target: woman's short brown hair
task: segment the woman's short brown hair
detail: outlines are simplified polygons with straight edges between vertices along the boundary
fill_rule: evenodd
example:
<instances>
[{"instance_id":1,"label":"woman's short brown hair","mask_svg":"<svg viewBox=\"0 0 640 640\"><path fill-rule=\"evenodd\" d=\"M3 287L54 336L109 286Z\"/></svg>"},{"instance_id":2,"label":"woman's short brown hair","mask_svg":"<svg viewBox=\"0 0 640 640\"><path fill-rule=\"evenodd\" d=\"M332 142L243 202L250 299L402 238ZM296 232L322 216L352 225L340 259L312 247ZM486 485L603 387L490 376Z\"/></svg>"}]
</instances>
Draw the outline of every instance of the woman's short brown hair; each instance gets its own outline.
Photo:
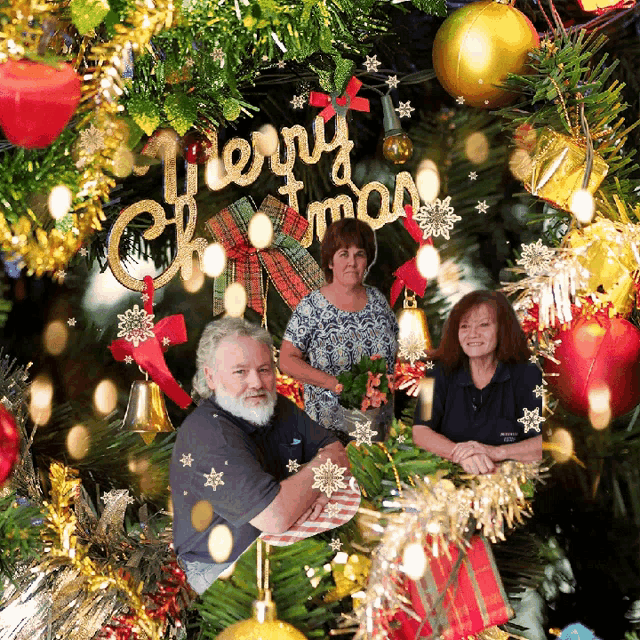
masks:
<instances>
[{"instance_id":1,"label":"woman's short brown hair","mask_svg":"<svg viewBox=\"0 0 640 640\"><path fill-rule=\"evenodd\" d=\"M496 357L499 362L524 362L528 360L531 354L527 344L526 335L522 329L516 314L511 304L503 293L486 290L477 290L466 295L458 301L451 311L443 329L442 337L438 349L430 353L428 357L441 362L446 371L451 371L465 365L468 359L459 342L458 333L461 319L473 308L483 304L489 305L495 311L497 326L497 338Z\"/></svg>"},{"instance_id":2,"label":"woman's short brown hair","mask_svg":"<svg viewBox=\"0 0 640 640\"><path fill-rule=\"evenodd\" d=\"M327 283L331 283L333 279L332 270L329 266L336 252L341 249L354 246L365 251L367 258L367 269L374 263L376 256L376 243L374 231L368 224L355 218L344 218L329 225L322 242L321 249L321 262Z\"/></svg>"}]
</instances>

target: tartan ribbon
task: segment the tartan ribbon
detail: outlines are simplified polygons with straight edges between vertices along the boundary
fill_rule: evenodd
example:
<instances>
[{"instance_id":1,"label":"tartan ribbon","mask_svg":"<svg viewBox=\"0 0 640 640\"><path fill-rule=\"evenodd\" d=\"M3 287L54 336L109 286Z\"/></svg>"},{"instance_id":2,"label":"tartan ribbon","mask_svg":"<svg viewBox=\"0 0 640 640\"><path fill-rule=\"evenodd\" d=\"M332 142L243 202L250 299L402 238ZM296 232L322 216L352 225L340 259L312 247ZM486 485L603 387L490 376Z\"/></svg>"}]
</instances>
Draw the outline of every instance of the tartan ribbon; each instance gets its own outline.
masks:
<instances>
[{"instance_id":1,"label":"tartan ribbon","mask_svg":"<svg viewBox=\"0 0 640 640\"><path fill-rule=\"evenodd\" d=\"M394 305L401 291L405 287L422 297L425 293L427 284L427 280L420 274L418 270L415 256L407 261L394 272L395 280L392 286L390 296L392 306ZM405 227L412 237L421 247L427 244L433 245L433 241L431 235L427 240L423 240L423 232L413 218L413 209L409 204L404 207L406 216L402 219Z\"/></svg>"},{"instance_id":2,"label":"tartan ribbon","mask_svg":"<svg viewBox=\"0 0 640 640\"><path fill-rule=\"evenodd\" d=\"M370 105L368 99L356 95L362 86L362 82L354 76L352 76L343 95L339 97L334 94L330 95L320 92L311 91L309 97L310 106L324 107L320 114L326 124L336 113L341 116L346 115L346 112L350 109L366 112L370 112Z\"/></svg>"},{"instance_id":3,"label":"tartan ribbon","mask_svg":"<svg viewBox=\"0 0 640 640\"><path fill-rule=\"evenodd\" d=\"M108 347L116 361L124 361L128 356L132 357L139 366L150 375L152 380L160 387L163 392L179 406L184 409L190 404L192 400L189 394L182 389L171 373L165 361L164 354L169 345L181 344L187 341L187 332L183 314L177 314L160 319L153 327L154 337L139 342L138 347L124 338L115 339ZM154 288L152 276L144 276L145 287L144 310L153 317L153 302Z\"/></svg>"},{"instance_id":4,"label":"tartan ribbon","mask_svg":"<svg viewBox=\"0 0 640 640\"><path fill-rule=\"evenodd\" d=\"M224 311L223 298L225 289L235 280L243 285L247 294L247 306L261 314L265 311L261 281L261 265L265 269L276 289L288 306L293 310L305 295L324 284L323 273L311 255L300 243L308 226L308 221L292 208L282 203L272 196L267 196L258 210L270 218L274 232L272 245L265 249L257 249L251 245L248 236L248 225L255 212L251 202L246 198L241 198L208 220L206 224L215 241L220 242L227 253L227 265L222 275L215 280L213 310L214 316Z\"/></svg>"}]
</instances>

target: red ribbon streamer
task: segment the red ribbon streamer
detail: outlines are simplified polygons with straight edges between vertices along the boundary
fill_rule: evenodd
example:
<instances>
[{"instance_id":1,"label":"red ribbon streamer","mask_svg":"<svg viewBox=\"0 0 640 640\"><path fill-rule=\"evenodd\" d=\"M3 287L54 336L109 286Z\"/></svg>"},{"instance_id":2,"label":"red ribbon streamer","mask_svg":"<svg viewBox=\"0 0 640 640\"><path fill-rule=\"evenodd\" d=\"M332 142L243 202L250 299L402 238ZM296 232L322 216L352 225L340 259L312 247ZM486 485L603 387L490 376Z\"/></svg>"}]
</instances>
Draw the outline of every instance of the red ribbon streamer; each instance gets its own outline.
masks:
<instances>
[{"instance_id":1,"label":"red ribbon streamer","mask_svg":"<svg viewBox=\"0 0 640 640\"><path fill-rule=\"evenodd\" d=\"M181 344L187 341L187 332L183 314L177 314L162 319L153 326L154 337L139 343L137 347L131 342L123 338L118 339L112 342L109 348L114 358L118 361L124 361L127 356L131 356L140 367L149 374L167 396L183 409L187 407L192 401L190 395L181 388L169 370L164 358L164 353L168 347L162 346L162 340L168 337L170 345ZM145 276L144 281L146 286L145 290L147 297L144 303L144 309L148 314L153 315L153 302L154 288L152 276Z\"/></svg>"},{"instance_id":2,"label":"red ribbon streamer","mask_svg":"<svg viewBox=\"0 0 640 640\"><path fill-rule=\"evenodd\" d=\"M416 257L412 257L394 272L396 278L391 289L391 305L394 305L400 293L404 287L414 292L420 296L424 296L427 284L427 280L419 273L416 261ZM433 245L433 241L430 236L427 240L423 240L423 232L413 218L413 209L409 204L404 207L406 216L403 221L405 227L412 237L421 247L427 244Z\"/></svg>"},{"instance_id":3,"label":"red ribbon streamer","mask_svg":"<svg viewBox=\"0 0 640 640\"><path fill-rule=\"evenodd\" d=\"M346 88L345 94L340 97L336 98L324 93L312 91L309 96L309 105L317 107L324 107L320 114L326 124L336 113L334 105L334 99L336 105L345 108L345 114L348 109L352 109L364 112L370 112L370 107L369 100L360 96L356 96L363 83L354 76L352 76Z\"/></svg>"}]
</instances>

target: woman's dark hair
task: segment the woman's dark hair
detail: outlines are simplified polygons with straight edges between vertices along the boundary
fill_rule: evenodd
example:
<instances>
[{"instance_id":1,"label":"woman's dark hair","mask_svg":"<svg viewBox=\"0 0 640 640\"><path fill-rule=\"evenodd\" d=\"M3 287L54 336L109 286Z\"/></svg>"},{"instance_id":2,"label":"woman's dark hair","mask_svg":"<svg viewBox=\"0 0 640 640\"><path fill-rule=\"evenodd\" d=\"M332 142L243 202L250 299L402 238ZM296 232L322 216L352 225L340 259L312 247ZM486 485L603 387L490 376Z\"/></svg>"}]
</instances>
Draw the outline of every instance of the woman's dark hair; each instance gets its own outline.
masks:
<instances>
[{"instance_id":1,"label":"woman's dark hair","mask_svg":"<svg viewBox=\"0 0 640 640\"><path fill-rule=\"evenodd\" d=\"M321 249L321 262L327 283L331 283L333 279L332 270L329 266L336 252L341 249L354 246L365 251L367 258L367 269L372 265L376 257L376 243L374 231L368 224L355 218L344 218L329 225L322 242Z\"/></svg>"},{"instance_id":2,"label":"woman's dark hair","mask_svg":"<svg viewBox=\"0 0 640 640\"><path fill-rule=\"evenodd\" d=\"M510 302L502 293L485 290L477 290L466 295L457 302L451 311L443 329L441 341L439 347L430 353L429 357L440 362L447 371L451 371L465 365L468 359L459 342L458 333L461 320L472 308L482 304L486 304L493 308L496 315L497 329L497 340L496 355L498 361L518 363L527 361L531 354L527 344L527 340L514 310Z\"/></svg>"}]
</instances>

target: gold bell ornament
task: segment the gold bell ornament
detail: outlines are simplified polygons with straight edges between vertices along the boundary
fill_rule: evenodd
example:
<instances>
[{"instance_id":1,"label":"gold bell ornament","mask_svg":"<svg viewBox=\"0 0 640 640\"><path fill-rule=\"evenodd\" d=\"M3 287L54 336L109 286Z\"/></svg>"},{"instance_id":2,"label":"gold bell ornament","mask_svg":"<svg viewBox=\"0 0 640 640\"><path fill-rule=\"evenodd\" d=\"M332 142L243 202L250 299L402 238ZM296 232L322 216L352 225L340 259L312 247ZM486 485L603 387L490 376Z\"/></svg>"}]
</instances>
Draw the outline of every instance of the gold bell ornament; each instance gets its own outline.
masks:
<instances>
[{"instance_id":1,"label":"gold bell ornament","mask_svg":"<svg viewBox=\"0 0 640 640\"><path fill-rule=\"evenodd\" d=\"M399 346L398 359L402 361L408 361L413 365L416 361L426 357L427 353L432 347L431 340L426 319L426 315L423 309L418 308L415 293L408 294L405 288L405 295L403 303L403 307L398 314L399 336Z\"/></svg>"},{"instance_id":2,"label":"gold bell ornament","mask_svg":"<svg viewBox=\"0 0 640 640\"><path fill-rule=\"evenodd\" d=\"M252 607L253 615L251 619L236 622L218 634L217 640L306 640L305 636L290 624L277 619L276 606L272 599L269 584L269 572L268 543L264 565L262 558L262 550L263 540L257 539L257 562L258 570L257 574L259 593L259 600L254 601ZM263 568L264 570L264 584L263 581Z\"/></svg>"},{"instance_id":3,"label":"gold bell ornament","mask_svg":"<svg viewBox=\"0 0 640 640\"><path fill-rule=\"evenodd\" d=\"M124 429L134 432L139 433L146 444L150 445L157 433L165 433L174 431L166 407L163 394L160 388L155 382L148 380L134 381L131 388L129 399L123 422Z\"/></svg>"},{"instance_id":4,"label":"gold bell ornament","mask_svg":"<svg viewBox=\"0 0 640 640\"><path fill-rule=\"evenodd\" d=\"M398 117L395 111L391 97L391 95L382 95L384 137L382 150L384 158L395 164L403 164L411 158L413 153L413 144L409 136L402 128Z\"/></svg>"}]
</instances>

